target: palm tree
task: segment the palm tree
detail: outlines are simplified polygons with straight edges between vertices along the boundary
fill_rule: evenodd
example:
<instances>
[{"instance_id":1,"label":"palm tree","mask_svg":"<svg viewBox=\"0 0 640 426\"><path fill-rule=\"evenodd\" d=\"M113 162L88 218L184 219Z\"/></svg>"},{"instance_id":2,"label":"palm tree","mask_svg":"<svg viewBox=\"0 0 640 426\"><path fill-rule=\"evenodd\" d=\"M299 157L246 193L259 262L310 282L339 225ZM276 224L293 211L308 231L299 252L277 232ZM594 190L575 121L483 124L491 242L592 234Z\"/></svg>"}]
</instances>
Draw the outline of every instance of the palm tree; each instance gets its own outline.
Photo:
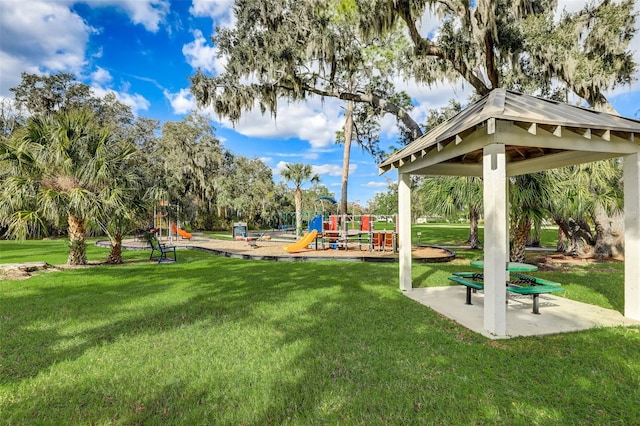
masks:
<instances>
[{"instance_id":1,"label":"palm tree","mask_svg":"<svg viewBox=\"0 0 640 426\"><path fill-rule=\"evenodd\" d=\"M116 146L115 152L119 153L119 159L111 162L111 182L99 194L97 214L94 219L105 234L109 237L111 244L111 249L106 263L117 264L123 263L122 252L122 240L127 231L134 227L140 228L139 219L146 215L149 195L141 190L143 178L145 174L138 156L139 152L132 144L122 140Z\"/></svg>"},{"instance_id":2,"label":"palm tree","mask_svg":"<svg viewBox=\"0 0 640 426\"><path fill-rule=\"evenodd\" d=\"M312 183L316 183L320 181L319 175L313 173L312 167L308 164L296 163L295 164L287 163L285 169L281 170L281 175L286 181L295 183L295 194L294 198L295 202L296 226L296 236L302 236L302 192L301 187L304 182L309 181Z\"/></svg>"},{"instance_id":3,"label":"palm tree","mask_svg":"<svg viewBox=\"0 0 640 426\"><path fill-rule=\"evenodd\" d=\"M477 249L479 245L478 226L483 204L482 182L480 178L472 177L461 177L439 176L437 177L425 178L418 191L424 204L426 210L449 217L453 217L466 207L469 212L470 227L468 240L471 249Z\"/></svg>"},{"instance_id":4,"label":"palm tree","mask_svg":"<svg viewBox=\"0 0 640 426\"><path fill-rule=\"evenodd\" d=\"M551 173L539 172L525 175L521 175L511 178L510 201L511 207L510 260L514 262L524 262L526 245L530 235L532 223L543 218L549 214L552 201L559 198L558 185Z\"/></svg>"},{"instance_id":5,"label":"palm tree","mask_svg":"<svg viewBox=\"0 0 640 426\"><path fill-rule=\"evenodd\" d=\"M17 239L46 234L48 225L59 227L66 217L70 248L67 264L86 264L86 231L92 220L105 217L106 213L125 212L127 186L127 180L120 175L135 151L130 144L118 140L107 130L98 126L93 115L85 111L73 110L28 118L27 124L2 143L0 160L9 171L0 191L0 223L7 226L7 234Z\"/></svg>"}]
</instances>

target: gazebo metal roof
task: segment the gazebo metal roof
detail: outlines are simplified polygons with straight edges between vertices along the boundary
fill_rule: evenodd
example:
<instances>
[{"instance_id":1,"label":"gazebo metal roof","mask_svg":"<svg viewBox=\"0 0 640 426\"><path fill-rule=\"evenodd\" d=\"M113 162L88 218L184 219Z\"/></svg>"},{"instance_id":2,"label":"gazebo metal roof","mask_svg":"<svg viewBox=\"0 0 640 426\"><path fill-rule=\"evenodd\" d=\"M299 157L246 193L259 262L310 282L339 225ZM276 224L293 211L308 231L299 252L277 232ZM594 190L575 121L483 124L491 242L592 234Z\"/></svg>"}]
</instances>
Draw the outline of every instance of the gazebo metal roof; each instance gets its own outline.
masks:
<instances>
[{"instance_id":1,"label":"gazebo metal roof","mask_svg":"<svg viewBox=\"0 0 640 426\"><path fill-rule=\"evenodd\" d=\"M493 142L492 135L502 132L502 140L507 136L510 140L506 149L509 176L620 156L637 150L637 138L640 133L640 121L522 94L502 89L495 89L483 98L471 105L449 120L414 141L379 164L381 174L396 167L412 174L481 176L482 147Z\"/></svg>"}]
</instances>

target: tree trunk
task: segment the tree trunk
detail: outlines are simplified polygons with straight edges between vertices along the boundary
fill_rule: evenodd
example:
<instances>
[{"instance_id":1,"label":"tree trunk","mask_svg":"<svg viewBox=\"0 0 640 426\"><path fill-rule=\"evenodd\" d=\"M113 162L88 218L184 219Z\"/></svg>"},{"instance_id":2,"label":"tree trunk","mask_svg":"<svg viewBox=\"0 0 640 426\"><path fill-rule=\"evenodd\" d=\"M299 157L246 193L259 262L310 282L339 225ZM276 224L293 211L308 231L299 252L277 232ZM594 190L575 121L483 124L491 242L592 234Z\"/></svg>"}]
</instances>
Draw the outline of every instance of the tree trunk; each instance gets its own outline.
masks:
<instances>
[{"instance_id":1,"label":"tree trunk","mask_svg":"<svg viewBox=\"0 0 640 426\"><path fill-rule=\"evenodd\" d=\"M117 231L111 243L112 244L110 253L107 259L107 263L112 264L123 264L122 251L122 233Z\"/></svg>"},{"instance_id":2,"label":"tree trunk","mask_svg":"<svg viewBox=\"0 0 640 426\"><path fill-rule=\"evenodd\" d=\"M70 250L67 263L70 265L84 265L87 263L86 254L86 232L83 218L79 218L70 213L68 215L68 230Z\"/></svg>"},{"instance_id":3,"label":"tree trunk","mask_svg":"<svg viewBox=\"0 0 640 426\"><path fill-rule=\"evenodd\" d=\"M479 235L478 230L479 216L479 212L475 209L471 208L469 212L470 227L469 230L469 238L468 242L470 246L470 249L478 249L479 245Z\"/></svg>"},{"instance_id":4,"label":"tree trunk","mask_svg":"<svg viewBox=\"0 0 640 426\"><path fill-rule=\"evenodd\" d=\"M566 250L566 236L560 226L558 228L558 238L556 247L556 251L559 252L565 252Z\"/></svg>"},{"instance_id":5,"label":"tree trunk","mask_svg":"<svg viewBox=\"0 0 640 426\"><path fill-rule=\"evenodd\" d=\"M565 246L564 252L567 254L579 257L591 257L593 254L595 242L591 233L591 229L586 221L576 221L572 219L567 219L559 217L555 217L554 220L567 238L568 242Z\"/></svg>"},{"instance_id":6,"label":"tree trunk","mask_svg":"<svg viewBox=\"0 0 640 426\"><path fill-rule=\"evenodd\" d=\"M345 118L346 118L344 130L345 142L344 140L343 157L342 182L340 208L340 215L344 217L347 213L348 193L349 164L350 162L350 151L352 142L353 122L353 101L348 101L346 110L345 111Z\"/></svg>"},{"instance_id":7,"label":"tree trunk","mask_svg":"<svg viewBox=\"0 0 640 426\"><path fill-rule=\"evenodd\" d=\"M624 257L624 230L623 215L619 214L611 216L608 215L602 206L597 205L595 209L592 217L595 227L595 256L599 258L603 258Z\"/></svg>"},{"instance_id":8,"label":"tree trunk","mask_svg":"<svg viewBox=\"0 0 640 426\"><path fill-rule=\"evenodd\" d=\"M510 261L515 262L525 262L525 257L526 243L530 233L532 220L528 217L521 217L518 222L513 232L513 236L511 244Z\"/></svg>"},{"instance_id":9,"label":"tree trunk","mask_svg":"<svg viewBox=\"0 0 640 426\"><path fill-rule=\"evenodd\" d=\"M295 203L295 211L296 234L298 237L302 236L302 191L298 186L295 191L295 197L294 195Z\"/></svg>"},{"instance_id":10,"label":"tree trunk","mask_svg":"<svg viewBox=\"0 0 640 426\"><path fill-rule=\"evenodd\" d=\"M540 244L541 238L541 219L534 219L532 222L532 228L533 232L530 233L527 240L527 247L540 247L541 243Z\"/></svg>"}]
</instances>

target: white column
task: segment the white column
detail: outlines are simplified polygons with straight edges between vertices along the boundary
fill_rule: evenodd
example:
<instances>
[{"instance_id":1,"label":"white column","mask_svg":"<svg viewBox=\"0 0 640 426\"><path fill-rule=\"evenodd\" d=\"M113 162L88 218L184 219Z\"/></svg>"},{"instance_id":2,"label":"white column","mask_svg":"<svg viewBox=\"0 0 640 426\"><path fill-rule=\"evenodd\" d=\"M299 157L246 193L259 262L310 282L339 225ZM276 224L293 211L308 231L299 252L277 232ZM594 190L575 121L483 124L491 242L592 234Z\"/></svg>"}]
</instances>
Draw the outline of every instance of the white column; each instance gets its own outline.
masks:
<instances>
[{"instance_id":1,"label":"white column","mask_svg":"<svg viewBox=\"0 0 640 426\"><path fill-rule=\"evenodd\" d=\"M629 318L640 320L640 153L635 153L624 157L624 213L625 235L625 255L624 274L625 282L624 305L624 315Z\"/></svg>"},{"instance_id":2,"label":"white column","mask_svg":"<svg viewBox=\"0 0 640 426\"><path fill-rule=\"evenodd\" d=\"M506 266L508 259L508 239L507 190L505 148L504 144L492 144L485 147L483 153L483 183L485 227L484 232L484 329L495 336L504 336L506 332Z\"/></svg>"},{"instance_id":3,"label":"white column","mask_svg":"<svg viewBox=\"0 0 640 426\"><path fill-rule=\"evenodd\" d=\"M405 173L399 173L398 184L398 228L399 274L399 282L400 290L405 291L412 291L412 276L411 239L411 188L410 175Z\"/></svg>"}]
</instances>

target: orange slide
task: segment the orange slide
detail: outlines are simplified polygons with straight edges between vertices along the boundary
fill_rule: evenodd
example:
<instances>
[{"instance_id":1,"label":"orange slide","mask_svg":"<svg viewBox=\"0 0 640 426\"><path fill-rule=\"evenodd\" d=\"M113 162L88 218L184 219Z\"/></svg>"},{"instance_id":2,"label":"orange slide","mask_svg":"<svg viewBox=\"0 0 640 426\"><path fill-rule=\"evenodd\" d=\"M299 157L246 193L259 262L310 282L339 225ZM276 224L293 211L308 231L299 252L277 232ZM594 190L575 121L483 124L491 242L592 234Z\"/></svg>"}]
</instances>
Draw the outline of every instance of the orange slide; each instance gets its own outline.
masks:
<instances>
[{"instance_id":1,"label":"orange slide","mask_svg":"<svg viewBox=\"0 0 640 426\"><path fill-rule=\"evenodd\" d=\"M189 239L189 241L192 237L192 234L176 226L175 223L172 223L172 231L173 233L178 235L184 239Z\"/></svg>"},{"instance_id":2,"label":"orange slide","mask_svg":"<svg viewBox=\"0 0 640 426\"><path fill-rule=\"evenodd\" d=\"M316 237L318 231L315 229L305 235L299 240L292 244L284 247L287 252L294 253L306 248Z\"/></svg>"}]
</instances>

